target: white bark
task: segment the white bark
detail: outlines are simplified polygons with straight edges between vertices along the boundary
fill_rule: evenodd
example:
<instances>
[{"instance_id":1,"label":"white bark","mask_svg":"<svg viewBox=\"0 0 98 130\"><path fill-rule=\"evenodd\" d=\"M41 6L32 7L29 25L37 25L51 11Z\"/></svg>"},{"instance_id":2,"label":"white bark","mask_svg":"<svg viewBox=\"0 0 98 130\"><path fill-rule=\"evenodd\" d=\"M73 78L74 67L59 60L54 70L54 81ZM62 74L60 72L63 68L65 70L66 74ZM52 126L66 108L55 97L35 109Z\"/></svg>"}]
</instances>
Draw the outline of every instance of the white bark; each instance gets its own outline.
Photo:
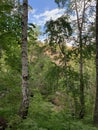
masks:
<instances>
[{"instance_id":1,"label":"white bark","mask_svg":"<svg viewBox=\"0 0 98 130\"><path fill-rule=\"evenodd\" d=\"M23 7L22 22L22 46L21 44L22 52L22 89L23 99L22 104L20 108L20 112L19 112L21 117L24 118L26 118L28 111L29 104L28 89L28 51L27 47L28 49L27 42L27 31L28 17L28 0L23 0Z\"/></svg>"}]
</instances>

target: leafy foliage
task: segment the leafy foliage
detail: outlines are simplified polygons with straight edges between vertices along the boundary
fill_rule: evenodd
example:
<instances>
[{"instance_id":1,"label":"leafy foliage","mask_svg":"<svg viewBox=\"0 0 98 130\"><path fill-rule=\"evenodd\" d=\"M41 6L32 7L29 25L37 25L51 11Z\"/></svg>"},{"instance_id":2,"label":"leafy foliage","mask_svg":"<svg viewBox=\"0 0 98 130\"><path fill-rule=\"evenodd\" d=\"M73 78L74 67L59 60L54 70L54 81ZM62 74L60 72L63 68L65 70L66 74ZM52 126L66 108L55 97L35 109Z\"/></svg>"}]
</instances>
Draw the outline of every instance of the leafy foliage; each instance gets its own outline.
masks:
<instances>
[{"instance_id":1,"label":"leafy foliage","mask_svg":"<svg viewBox=\"0 0 98 130\"><path fill-rule=\"evenodd\" d=\"M64 6L67 1L68 0L55 0L55 1L58 5L58 6L62 8L63 6L64 8Z\"/></svg>"},{"instance_id":2,"label":"leafy foliage","mask_svg":"<svg viewBox=\"0 0 98 130\"><path fill-rule=\"evenodd\" d=\"M0 65L0 117L4 117L8 122L8 128L5 130L97 130L97 128L93 127L92 117L93 113L95 93L95 53L94 55L95 49L95 45L94 41L89 40L95 37L95 29L93 25L88 28L89 32L91 30L92 34L82 36L83 40L83 58L84 58L83 62L84 66L83 75L84 75L83 79L85 90L84 94L85 96L85 105L86 109L85 114L85 118L79 121L78 116L80 109L80 103L79 99L80 95L79 84L79 77L80 75L78 71L79 55L79 45L71 47L66 45L67 41L75 30L73 30L67 16L64 15L56 20L51 20L46 23L46 32L49 36L50 47L49 44L45 43L38 42L39 28L35 25L31 23L28 26L28 45L29 57L28 55L29 63L29 87L30 91L29 96L30 102L29 111L27 119L23 120L17 115L19 108L20 104L20 100L22 100L21 87L21 16L14 13L12 13L13 9L13 3L10 1L2 0L0 4ZM70 1L64 0L55 0L59 7L62 7ZM87 41L87 44L84 42Z\"/></svg>"},{"instance_id":3,"label":"leafy foliage","mask_svg":"<svg viewBox=\"0 0 98 130\"><path fill-rule=\"evenodd\" d=\"M48 21L45 26L46 26L46 33L48 33L49 39L49 43L52 44L52 43L59 44L66 41L64 40L67 39L72 33L72 29L69 22L68 21L67 17L65 16L63 16L54 21L52 20Z\"/></svg>"}]
</instances>

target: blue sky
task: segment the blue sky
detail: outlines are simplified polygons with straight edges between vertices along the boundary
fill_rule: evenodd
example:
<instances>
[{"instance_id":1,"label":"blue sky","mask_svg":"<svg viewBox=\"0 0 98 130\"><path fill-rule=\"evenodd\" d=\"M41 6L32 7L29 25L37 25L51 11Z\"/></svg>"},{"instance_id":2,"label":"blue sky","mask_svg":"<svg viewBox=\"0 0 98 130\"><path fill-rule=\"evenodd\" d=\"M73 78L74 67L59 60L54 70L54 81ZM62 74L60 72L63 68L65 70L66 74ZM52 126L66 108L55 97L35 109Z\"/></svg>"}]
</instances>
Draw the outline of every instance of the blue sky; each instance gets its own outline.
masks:
<instances>
[{"instance_id":1,"label":"blue sky","mask_svg":"<svg viewBox=\"0 0 98 130\"><path fill-rule=\"evenodd\" d=\"M32 8L32 10L29 10L28 16L29 22L29 23L38 24L36 25L40 26L41 30L39 31L44 32L44 24L51 19L55 20L59 17L64 14L65 10L66 9L59 9L56 3L54 1L56 0L28 0L29 4ZM71 20L76 20L76 16L77 15L73 16L74 15L70 16L70 20L73 21ZM39 37L42 42L46 37L47 36L43 36L43 35ZM88 18L91 19L90 21L95 20L91 17ZM94 1L92 0L92 5L94 5ZM81 16L81 11L79 12L80 14ZM80 5L81 7L82 9L82 5ZM22 1L24 0L19 0Z\"/></svg>"},{"instance_id":2,"label":"blue sky","mask_svg":"<svg viewBox=\"0 0 98 130\"><path fill-rule=\"evenodd\" d=\"M33 9L34 10L29 10L29 14L28 18L30 23L32 23L36 24L41 27L41 29L42 33L44 29L44 25L46 22L47 21L51 19L55 20L56 19L61 16L64 12L64 9L58 9L58 7L56 3L55 4L54 0L28 0L29 4ZM39 38L42 40L45 38L42 36Z\"/></svg>"},{"instance_id":3,"label":"blue sky","mask_svg":"<svg viewBox=\"0 0 98 130\"><path fill-rule=\"evenodd\" d=\"M34 0L29 0L29 5L33 6L31 7L35 9L40 13L43 12L47 9L53 9L57 7L56 2L55 4L54 0L38 0L32 1Z\"/></svg>"},{"instance_id":4,"label":"blue sky","mask_svg":"<svg viewBox=\"0 0 98 130\"><path fill-rule=\"evenodd\" d=\"M29 11L29 22L32 22L39 25L42 25L47 21L52 18L52 19L56 19L62 15L64 11L64 9L58 9L58 7L56 3L55 4L54 0L38 0L32 1L34 0L29 0L29 4L33 9Z\"/></svg>"}]
</instances>

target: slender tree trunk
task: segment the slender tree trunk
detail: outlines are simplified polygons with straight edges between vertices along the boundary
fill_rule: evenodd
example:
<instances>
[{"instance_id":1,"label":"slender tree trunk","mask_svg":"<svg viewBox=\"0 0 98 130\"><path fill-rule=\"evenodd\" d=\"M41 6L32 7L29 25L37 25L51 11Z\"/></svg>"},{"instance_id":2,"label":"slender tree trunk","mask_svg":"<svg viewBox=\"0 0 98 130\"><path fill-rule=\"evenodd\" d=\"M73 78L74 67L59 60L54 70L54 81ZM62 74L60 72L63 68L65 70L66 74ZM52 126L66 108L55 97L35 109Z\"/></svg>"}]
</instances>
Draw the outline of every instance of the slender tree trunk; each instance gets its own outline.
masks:
<instances>
[{"instance_id":1,"label":"slender tree trunk","mask_svg":"<svg viewBox=\"0 0 98 130\"><path fill-rule=\"evenodd\" d=\"M98 0L96 2L96 95L95 104L94 117L94 123L97 127L98 125Z\"/></svg>"},{"instance_id":2,"label":"slender tree trunk","mask_svg":"<svg viewBox=\"0 0 98 130\"><path fill-rule=\"evenodd\" d=\"M28 49L27 44L27 31L28 17L28 0L23 0L23 7L22 22L22 46L21 44L22 50L22 91L23 97L21 106L19 110L19 114L22 118L26 118L26 117L28 113L29 102L28 91L28 52L27 47Z\"/></svg>"},{"instance_id":3,"label":"slender tree trunk","mask_svg":"<svg viewBox=\"0 0 98 130\"><path fill-rule=\"evenodd\" d=\"M79 118L82 119L83 119L85 112L85 107L84 94L84 87L83 74L83 56L82 51L83 53L82 42L82 36L80 33L80 107ZM81 31L80 30L80 32L81 32Z\"/></svg>"},{"instance_id":4,"label":"slender tree trunk","mask_svg":"<svg viewBox=\"0 0 98 130\"><path fill-rule=\"evenodd\" d=\"M80 75L80 107L79 118L82 119L84 118L85 111L85 107L84 92L84 88L83 73L83 44L82 33L84 21L85 9L85 0L84 1L84 5L82 15L82 22L80 22L80 20L78 19L80 19L78 10L77 1L75 0L75 7L77 19L77 23L79 34L79 41L80 47L79 45L80 55L80 59L79 63L80 67L79 66L80 71L79 69Z\"/></svg>"}]
</instances>

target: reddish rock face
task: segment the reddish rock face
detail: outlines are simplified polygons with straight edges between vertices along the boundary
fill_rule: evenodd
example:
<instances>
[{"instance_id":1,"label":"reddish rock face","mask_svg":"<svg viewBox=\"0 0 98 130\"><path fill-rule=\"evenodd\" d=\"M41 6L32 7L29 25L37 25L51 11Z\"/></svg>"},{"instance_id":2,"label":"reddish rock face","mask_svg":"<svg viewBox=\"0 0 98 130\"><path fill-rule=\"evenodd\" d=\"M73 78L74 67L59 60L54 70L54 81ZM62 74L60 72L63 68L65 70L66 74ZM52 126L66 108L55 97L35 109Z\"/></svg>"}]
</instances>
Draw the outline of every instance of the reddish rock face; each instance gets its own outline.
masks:
<instances>
[{"instance_id":1,"label":"reddish rock face","mask_svg":"<svg viewBox=\"0 0 98 130\"><path fill-rule=\"evenodd\" d=\"M7 126L7 122L4 118L0 117L0 130L5 130L5 129Z\"/></svg>"}]
</instances>

